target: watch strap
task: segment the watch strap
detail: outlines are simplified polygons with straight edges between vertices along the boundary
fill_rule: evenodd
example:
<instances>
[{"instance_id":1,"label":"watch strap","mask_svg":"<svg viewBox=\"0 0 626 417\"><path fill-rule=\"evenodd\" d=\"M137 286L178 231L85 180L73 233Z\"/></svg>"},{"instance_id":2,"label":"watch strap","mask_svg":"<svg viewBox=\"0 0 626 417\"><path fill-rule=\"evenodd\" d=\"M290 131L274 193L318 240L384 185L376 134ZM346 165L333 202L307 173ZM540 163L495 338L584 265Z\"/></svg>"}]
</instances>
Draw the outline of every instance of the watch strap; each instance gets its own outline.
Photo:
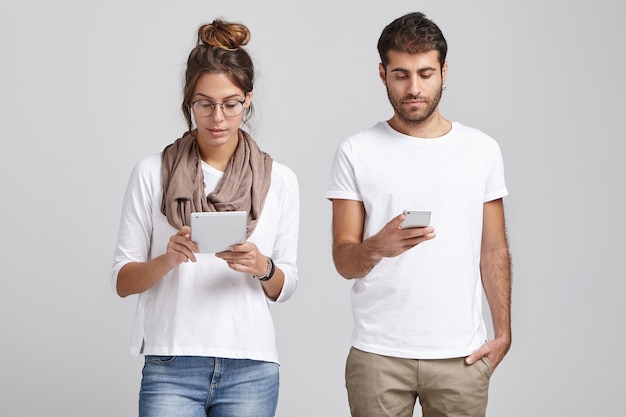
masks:
<instances>
[{"instance_id":1,"label":"watch strap","mask_svg":"<svg viewBox=\"0 0 626 417\"><path fill-rule=\"evenodd\" d=\"M273 276L275 272L275 265L271 257L268 257L268 268L266 274L263 276L258 276L253 274L253 277L261 281L266 281L270 280Z\"/></svg>"}]
</instances>

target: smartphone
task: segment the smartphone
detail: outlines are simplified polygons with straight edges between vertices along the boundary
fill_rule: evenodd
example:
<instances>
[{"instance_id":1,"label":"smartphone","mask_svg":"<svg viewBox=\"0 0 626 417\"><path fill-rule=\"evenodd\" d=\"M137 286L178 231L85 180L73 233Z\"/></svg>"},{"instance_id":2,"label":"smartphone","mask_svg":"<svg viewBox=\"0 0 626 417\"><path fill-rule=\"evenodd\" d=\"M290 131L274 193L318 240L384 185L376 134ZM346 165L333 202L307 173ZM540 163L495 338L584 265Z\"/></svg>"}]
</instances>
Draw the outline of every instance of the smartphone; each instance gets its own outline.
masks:
<instances>
[{"instance_id":1,"label":"smartphone","mask_svg":"<svg viewBox=\"0 0 626 417\"><path fill-rule=\"evenodd\" d=\"M421 227L425 227L429 225L431 213L430 210L404 210L403 212L406 217L405 221L402 224L402 229L411 228Z\"/></svg>"}]
</instances>

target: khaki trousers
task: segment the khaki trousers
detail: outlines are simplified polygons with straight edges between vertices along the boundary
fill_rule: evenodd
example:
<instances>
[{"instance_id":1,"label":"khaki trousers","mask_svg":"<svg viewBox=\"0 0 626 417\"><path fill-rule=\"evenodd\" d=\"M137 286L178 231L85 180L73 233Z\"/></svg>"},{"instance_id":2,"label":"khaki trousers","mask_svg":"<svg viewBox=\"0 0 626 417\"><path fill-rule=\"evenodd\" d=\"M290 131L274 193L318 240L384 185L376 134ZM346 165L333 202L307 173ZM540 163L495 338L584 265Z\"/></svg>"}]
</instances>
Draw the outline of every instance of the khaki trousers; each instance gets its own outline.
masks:
<instances>
[{"instance_id":1,"label":"khaki trousers","mask_svg":"<svg viewBox=\"0 0 626 417\"><path fill-rule=\"evenodd\" d=\"M362 351L352 347L347 358L345 374L351 417L412 417L417 398L421 404L423 417L484 417L486 412L489 382L492 372L491 365L486 357L472 365L466 365L463 358L431 360L406 359L379 355Z\"/></svg>"}]
</instances>

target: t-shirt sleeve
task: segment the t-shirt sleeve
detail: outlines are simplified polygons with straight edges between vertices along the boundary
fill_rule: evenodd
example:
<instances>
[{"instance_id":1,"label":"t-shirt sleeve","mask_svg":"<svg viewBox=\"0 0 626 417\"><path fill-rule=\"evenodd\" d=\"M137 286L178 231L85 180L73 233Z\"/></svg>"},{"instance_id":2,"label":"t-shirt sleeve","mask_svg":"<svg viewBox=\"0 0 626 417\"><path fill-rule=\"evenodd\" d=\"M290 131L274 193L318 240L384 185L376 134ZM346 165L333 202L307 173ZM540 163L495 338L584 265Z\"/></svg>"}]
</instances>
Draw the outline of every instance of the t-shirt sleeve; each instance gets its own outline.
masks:
<instances>
[{"instance_id":1,"label":"t-shirt sleeve","mask_svg":"<svg viewBox=\"0 0 626 417\"><path fill-rule=\"evenodd\" d=\"M121 268L129 262L144 262L149 260L150 246L153 228L151 196L153 192L154 184L153 171L154 171L152 158L145 158L138 163L131 173L123 201L119 227L117 243L115 248L114 261L112 270L111 283L114 289L116 288L117 277Z\"/></svg>"},{"instance_id":2,"label":"t-shirt sleeve","mask_svg":"<svg viewBox=\"0 0 626 417\"><path fill-rule=\"evenodd\" d=\"M508 192L505 181L503 159L501 150L498 144L494 140L493 145L491 163L488 170L485 190L484 203L508 196Z\"/></svg>"},{"instance_id":3,"label":"t-shirt sleeve","mask_svg":"<svg viewBox=\"0 0 626 417\"><path fill-rule=\"evenodd\" d=\"M335 154L331 169L328 187L325 196L328 199L345 199L362 201L362 197L357 183L353 161L353 149L349 140L345 140L338 148Z\"/></svg>"},{"instance_id":4,"label":"t-shirt sleeve","mask_svg":"<svg viewBox=\"0 0 626 417\"><path fill-rule=\"evenodd\" d=\"M300 203L300 195L298 179L293 171L283 166L281 170L282 176L285 185L280 216L280 222L271 256L277 267L280 267L284 274L284 281L282 290L278 297L275 301L267 297L268 303L281 303L287 300L292 296L296 289L298 280L297 253L299 233Z\"/></svg>"}]
</instances>

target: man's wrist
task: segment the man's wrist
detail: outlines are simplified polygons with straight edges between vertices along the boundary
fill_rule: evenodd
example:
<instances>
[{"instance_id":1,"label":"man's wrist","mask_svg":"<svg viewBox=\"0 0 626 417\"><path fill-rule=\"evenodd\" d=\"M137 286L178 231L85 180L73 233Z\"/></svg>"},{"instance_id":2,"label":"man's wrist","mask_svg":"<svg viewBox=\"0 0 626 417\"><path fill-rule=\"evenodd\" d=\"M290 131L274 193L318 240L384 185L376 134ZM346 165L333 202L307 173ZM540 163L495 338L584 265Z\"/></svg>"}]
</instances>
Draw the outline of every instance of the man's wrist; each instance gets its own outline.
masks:
<instances>
[{"instance_id":1,"label":"man's wrist","mask_svg":"<svg viewBox=\"0 0 626 417\"><path fill-rule=\"evenodd\" d=\"M378 246L372 236L364 241L361 245L361 252L368 266L370 266L370 270L380 262L384 256L381 253Z\"/></svg>"}]
</instances>

